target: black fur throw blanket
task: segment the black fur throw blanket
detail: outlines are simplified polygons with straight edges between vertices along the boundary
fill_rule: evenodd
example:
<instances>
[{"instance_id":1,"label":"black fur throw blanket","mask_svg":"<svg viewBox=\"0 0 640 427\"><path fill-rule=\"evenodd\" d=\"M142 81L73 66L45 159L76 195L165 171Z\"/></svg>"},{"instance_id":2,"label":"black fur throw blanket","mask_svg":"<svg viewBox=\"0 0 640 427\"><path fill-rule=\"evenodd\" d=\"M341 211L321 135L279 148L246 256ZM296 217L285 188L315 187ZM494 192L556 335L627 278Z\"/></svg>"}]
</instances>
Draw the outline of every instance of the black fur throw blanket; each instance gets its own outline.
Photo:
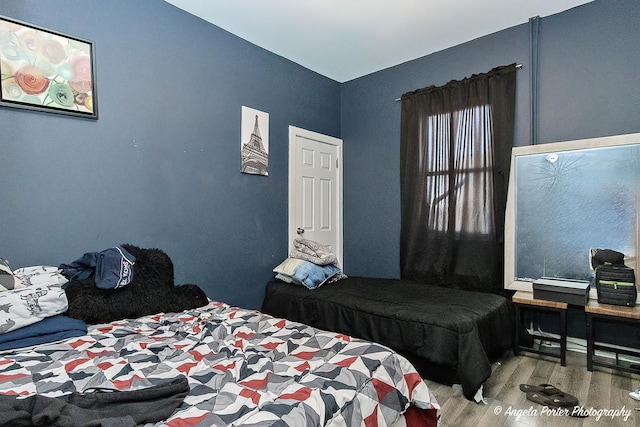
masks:
<instances>
[{"instance_id":1,"label":"black fur throw blanket","mask_svg":"<svg viewBox=\"0 0 640 427\"><path fill-rule=\"evenodd\" d=\"M208 301L206 294L196 285L190 284L174 286L174 275L173 264L169 256L160 249L145 249L123 243L123 248L136 258L134 266L134 277L131 283L123 287L115 289L101 289L96 286L92 277L81 280L71 280L64 286L68 301L68 307L67 316L82 320L88 324L98 324L126 318L133 318L163 312L177 312L206 305Z\"/></svg>"}]
</instances>

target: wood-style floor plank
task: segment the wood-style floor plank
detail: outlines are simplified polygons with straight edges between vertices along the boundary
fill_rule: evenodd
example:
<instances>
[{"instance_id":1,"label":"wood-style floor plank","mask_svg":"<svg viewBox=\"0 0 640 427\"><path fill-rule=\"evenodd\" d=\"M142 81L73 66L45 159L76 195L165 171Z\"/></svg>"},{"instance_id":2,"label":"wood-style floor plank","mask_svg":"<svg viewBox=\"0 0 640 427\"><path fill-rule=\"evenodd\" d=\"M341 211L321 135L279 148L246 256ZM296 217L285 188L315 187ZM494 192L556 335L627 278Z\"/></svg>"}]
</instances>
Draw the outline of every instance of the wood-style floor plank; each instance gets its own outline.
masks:
<instances>
[{"instance_id":1,"label":"wood-style floor plank","mask_svg":"<svg viewBox=\"0 0 640 427\"><path fill-rule=\"evenodd\" d=\"M494 367L494 372L483 387L486 404L480 404L467 400L462 394L454 393L452 387L430 381L426 381L442 408L440 412L440 427L587 427L617 426L627 427L640 425L640 402L629 397L629 393L640 383L640 375L621 372L599 367L592 372L586 370L586 355L574 352L567 352L567 367L560 366L559 359L531 353L522 353L516 357L509 351ZM583 418L572 417L554 412L526 399L526 394L519 389L520 384L538 385L547 383L553 385L561 390L578 398L580 404L590 416Z\"/></svg>"}]
</instances>

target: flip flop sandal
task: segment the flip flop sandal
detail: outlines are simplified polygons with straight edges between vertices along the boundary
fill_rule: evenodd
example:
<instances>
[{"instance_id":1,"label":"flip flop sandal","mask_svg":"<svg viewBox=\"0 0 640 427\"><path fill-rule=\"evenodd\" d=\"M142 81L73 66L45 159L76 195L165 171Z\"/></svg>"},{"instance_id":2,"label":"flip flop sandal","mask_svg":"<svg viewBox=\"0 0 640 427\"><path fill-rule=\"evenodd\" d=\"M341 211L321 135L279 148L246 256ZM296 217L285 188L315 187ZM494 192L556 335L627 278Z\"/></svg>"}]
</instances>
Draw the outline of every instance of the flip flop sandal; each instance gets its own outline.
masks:
<instances>
[{"instance_id":1,"label":"flip flop sandal","mask_svg":"<svg viewBox=\"0 0 640 427\"><path fill-rule=\"evenodd\" d=\"M548 396L535 392L528 392L526 395L528 400L545 406L564 410L568 416L579 418L584 418L588 417L588 413L583 410L580 410L578 403L572 399L563 398L563 394L552 396Z\"/></svg>"},{"instance_id":2,"label":"flip flop sandal","mask_svg":"<svg viewBox=\"0 0 640 427\"><path fill-rule=\"evenodd\" d=\"M563 391L550 384L541 384L537 386L526 384L520 384L520 390L524 392L537 392L549 396L557 394L563 394Z\"/></svg>"},{"instance_id":3,"label":"flip flop sandal","mask_svg":"<svg viewBox=\"0 0 640 427\"><path fill-rule=\"evenodd\" d=\"M561 390L550 384L541 384L537 386L526 384L521 384L520 387L521 391L528 393L537 393L545 397L554 397L562 400L564 406L575 406L579 405L578 399L574 396L570 394L566 393Z\"/></svg>"},{"instance_id":4,"label":"flip flop sandal","mask_svg":"<svg viewBox=\"0 0 640 427\"><path fill-rule=\"evenodd\" d=\"M550 384L541 384L537 386L526 384L520 384L520 390L526 393L532 392L539 393L547 397L561 395L564 399L569 401L574 402L574 406L579 404L578 399L574 396L564 392L561 390Z\"/></svg>"},{"instance_id":5,"label":"flip flop sandal","mask_svg":"<svg viewBox=\"0 0 640 427\"><path fill-rule=\"evenodd\" d=\"M572 408L577 405L577 401L571 399L572 395L568 398L563 394L559 394L551 396L546 395L536 392L528 392L526 394L527 400L537 403L544 406L556 408Z\"/></svg>"}]
</instances>

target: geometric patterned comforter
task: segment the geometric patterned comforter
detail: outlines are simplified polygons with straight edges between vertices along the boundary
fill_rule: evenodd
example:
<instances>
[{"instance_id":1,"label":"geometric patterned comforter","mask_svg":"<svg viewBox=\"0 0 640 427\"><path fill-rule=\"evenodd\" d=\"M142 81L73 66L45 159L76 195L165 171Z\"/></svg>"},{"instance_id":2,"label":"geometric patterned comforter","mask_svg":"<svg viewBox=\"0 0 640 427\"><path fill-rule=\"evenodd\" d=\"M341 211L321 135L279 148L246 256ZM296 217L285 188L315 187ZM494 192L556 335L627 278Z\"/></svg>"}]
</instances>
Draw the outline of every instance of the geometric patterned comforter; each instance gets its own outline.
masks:
<instances>
[{"instance_id":1,"label":"geometric patterned comforter","mask_svg":"<svg viewBox=\"0 0 640 427\"><path fill-rule=\"evenodd\" d=\"M366 426L391 426L411 407L435 413L440 407L414 368L405 359L383 346L343 335L320 330L298 323L272 317L257 311L241 309L212 301L207 306L178 313L159 314L98 325L89 326L88 335L26 349L0 352L0 393L24 396L38 394L53 397L98 387L120 390L135 390L165 383L182 375L188 377L190 392L181 407L169 418L158 425L174 427L191 426Z\"/></svg>"}]
</instances>

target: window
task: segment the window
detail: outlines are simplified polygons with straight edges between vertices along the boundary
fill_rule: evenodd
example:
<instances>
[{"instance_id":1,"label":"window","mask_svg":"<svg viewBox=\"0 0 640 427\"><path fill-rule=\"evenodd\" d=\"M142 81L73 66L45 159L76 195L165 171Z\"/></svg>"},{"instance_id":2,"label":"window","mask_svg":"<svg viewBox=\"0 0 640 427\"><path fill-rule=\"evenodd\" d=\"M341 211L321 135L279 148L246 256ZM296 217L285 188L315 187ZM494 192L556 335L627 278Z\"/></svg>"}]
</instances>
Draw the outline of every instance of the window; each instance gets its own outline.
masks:
<instances>
[{"instance_id":1,"label":"window","mask_svg":"<svg viewBox=\"0 0 640 427\"><path fill-rule=\"evenodd\" d=\"M494 214L492 207L493 193L492 175L493 169L490 108L487 104L455 112L428 117L426 121L428 126L426 146L429 154L427 157L426 188L432 199L431 201L428 227L435 231L446 231L451 227L458 234L463 232L470 233L488 234L493 232ZM448 141L450 134L456 139L452 142ZM449 209L454 211L455 215L449 216Z\"/></svg>"}]
</instances>

